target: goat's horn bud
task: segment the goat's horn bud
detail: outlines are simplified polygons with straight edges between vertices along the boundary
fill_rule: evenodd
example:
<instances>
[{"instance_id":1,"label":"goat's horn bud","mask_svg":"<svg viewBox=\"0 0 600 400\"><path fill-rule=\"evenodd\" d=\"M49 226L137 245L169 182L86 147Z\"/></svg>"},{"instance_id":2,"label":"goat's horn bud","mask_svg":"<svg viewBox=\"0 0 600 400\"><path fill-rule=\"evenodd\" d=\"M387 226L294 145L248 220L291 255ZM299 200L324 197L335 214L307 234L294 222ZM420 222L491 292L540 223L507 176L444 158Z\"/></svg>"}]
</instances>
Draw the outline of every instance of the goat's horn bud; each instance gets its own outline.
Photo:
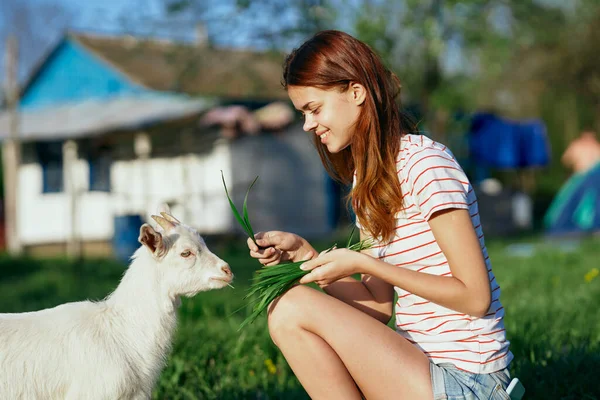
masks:
<instances>
[{"instance_id":1,"label":"goat's horn bud","mask_svg":"<svg viewBox=\"0 0 600 400\"><path fill-rule=\"evenodd\" d=\"M156 221L161 228L166 232L174 228L175 228L175 224L160 216L152 215L151 217Z\"/></svg>"},{"instance_id":2,"label":"goat's horn bud","mask_svg":"<svg viewBox=\"0 0 600 400\"><path fill-rule=\"evenodd\" d=\"M160 212L163 218L170 222L174 224L180 224L180 221L176 219L176 218L169 214L165 212Z\"/></svg>"}]
</instances>

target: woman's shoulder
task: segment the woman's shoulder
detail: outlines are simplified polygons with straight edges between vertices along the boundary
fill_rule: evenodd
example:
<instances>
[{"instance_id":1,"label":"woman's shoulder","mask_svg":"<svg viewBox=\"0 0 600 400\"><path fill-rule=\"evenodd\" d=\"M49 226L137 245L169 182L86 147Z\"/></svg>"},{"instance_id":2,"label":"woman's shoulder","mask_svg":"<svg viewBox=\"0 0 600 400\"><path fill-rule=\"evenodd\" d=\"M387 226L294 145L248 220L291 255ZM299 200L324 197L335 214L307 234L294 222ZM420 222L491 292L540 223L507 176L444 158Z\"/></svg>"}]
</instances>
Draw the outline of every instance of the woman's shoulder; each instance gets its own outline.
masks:
<instances>
[{"instance_id":1,"label":"woman's shoulder","mask_svg":"<svg viewBox=\"0 0 600 400\"><path fill-rule=\"evenodd\" d=\"M431 139L425 135L419 135L412 134L408 135L404 135L401 140L401 144L399 154L397 160L398 172L400 173L415 166L417 164L441 164L455 163L456 161L451 151L444 145Z\"/></svg>"}]
</instances>

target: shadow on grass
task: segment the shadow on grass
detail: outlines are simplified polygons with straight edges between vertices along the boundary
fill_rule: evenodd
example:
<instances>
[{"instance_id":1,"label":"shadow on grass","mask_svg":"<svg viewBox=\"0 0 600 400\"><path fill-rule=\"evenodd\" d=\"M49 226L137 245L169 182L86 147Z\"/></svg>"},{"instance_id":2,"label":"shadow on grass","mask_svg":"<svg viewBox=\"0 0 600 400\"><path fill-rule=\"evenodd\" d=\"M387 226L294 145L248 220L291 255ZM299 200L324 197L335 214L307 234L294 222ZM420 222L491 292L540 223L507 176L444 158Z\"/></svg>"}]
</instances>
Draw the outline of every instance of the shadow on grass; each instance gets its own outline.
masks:
<instances>
[{"instance_id":1,"label":"shadow on grass","mask_svg":"<svg viewBox=\"0 0 600 400\"><path fill-rule=\"evenodd\" d=\"M516 376L525 385L526 393L524 399L550 399L573 400L585 400L600 399L600 380L597 375L600 370L600 350L598 346L590 347L583 341L573 344L567 344L558 349L550 344L543 342L532 344L519 343L519 338L513 338L515 358L511 366L511 375Z\"/></svg>"}]
</instances>

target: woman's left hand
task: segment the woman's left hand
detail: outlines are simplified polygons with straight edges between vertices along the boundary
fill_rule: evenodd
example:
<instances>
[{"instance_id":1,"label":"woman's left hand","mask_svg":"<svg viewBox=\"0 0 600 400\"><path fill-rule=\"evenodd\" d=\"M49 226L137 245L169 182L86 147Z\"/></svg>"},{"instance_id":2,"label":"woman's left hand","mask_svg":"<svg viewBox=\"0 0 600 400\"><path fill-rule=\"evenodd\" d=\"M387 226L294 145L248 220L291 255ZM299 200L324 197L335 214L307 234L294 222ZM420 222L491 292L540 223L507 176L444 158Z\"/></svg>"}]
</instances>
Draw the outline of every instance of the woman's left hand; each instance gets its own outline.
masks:
<instances>
[{"instance_id":1,"label":"woman's left hand","mask_svg":"<svg viewBox=\"0 0 600 400\"><path fill-rule=\"evenodd\" d=\"M343 278L350 276L354 274L363 272L361 268L368 259L368 255L356 251L345 249L335 249L328 252L323 252L316 258L302 264L301 268L304 270L310 270L310 273L301 278L299 282L303 284L314 282L320 286L325 286Z\"/></svg>"}]
</instances>

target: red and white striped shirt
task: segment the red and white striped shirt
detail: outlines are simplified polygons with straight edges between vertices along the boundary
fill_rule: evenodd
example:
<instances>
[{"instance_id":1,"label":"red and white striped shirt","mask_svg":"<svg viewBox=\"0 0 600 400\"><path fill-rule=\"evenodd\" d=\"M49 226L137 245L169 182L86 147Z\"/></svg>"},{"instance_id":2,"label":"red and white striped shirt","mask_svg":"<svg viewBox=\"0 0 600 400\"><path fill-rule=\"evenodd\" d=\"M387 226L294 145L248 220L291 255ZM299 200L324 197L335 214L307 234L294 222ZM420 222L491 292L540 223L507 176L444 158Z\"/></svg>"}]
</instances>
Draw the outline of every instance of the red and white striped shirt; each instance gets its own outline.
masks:
<instances>
[{"instance_id":1,"label":"red and white striped shirt","mask_svg":"<svg viewBox=\"0 0 600 400\"><path fill-rule=\"evenodd\" d=\"M443 209L456 208L469 210L473 226L476 231L487 267L492 293L492 302L488 312L483 318L476 318L436 304L397 287L398 300L395 306L397 331L408 340L416 345L435 363L451 363L461 369L475 373L491 373L507 367L512 358L503 322L504 310L500 302L500 288L493 273L484 240L475 193L464 172L449 150L444 146L422 135L407 135L402 138L400 152L397 161L397 170L401 185L404 207L396 216L396 237L389 243L374 246L372 255L390 264L424 273L446 276L452 276L447 259L435 240L428 221L432 214Z\"/></svg>"}]
</instances>

